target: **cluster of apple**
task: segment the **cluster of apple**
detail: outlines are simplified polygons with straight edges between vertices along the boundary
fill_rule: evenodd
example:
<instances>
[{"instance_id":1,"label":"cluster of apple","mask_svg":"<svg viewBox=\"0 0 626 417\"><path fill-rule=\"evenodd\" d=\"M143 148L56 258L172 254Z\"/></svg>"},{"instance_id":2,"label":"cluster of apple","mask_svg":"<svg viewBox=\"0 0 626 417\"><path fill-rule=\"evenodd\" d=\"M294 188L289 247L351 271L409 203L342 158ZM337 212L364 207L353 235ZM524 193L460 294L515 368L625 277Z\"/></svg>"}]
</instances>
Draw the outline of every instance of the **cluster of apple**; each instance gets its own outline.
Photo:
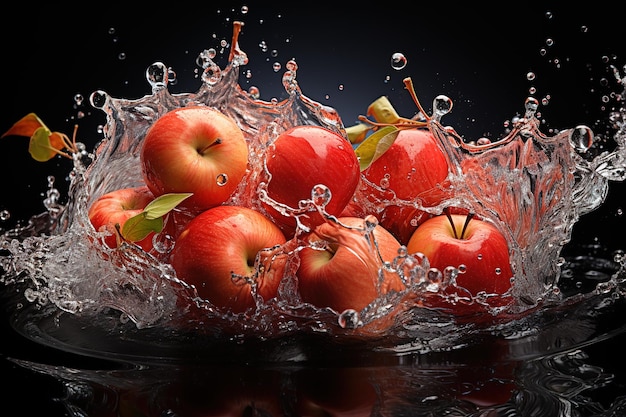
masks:
<instances>
[{"instance_id":1,"label":"cluster of apple","mask_svg":"<svg viewBox=\"0 0 626 417\"><path fill-rule=\"evenodd\" d=\"M386 123L392 134L383 134L385 128L375 124L360 130L360 138L347 137L316 124L291 127L268 142L263 151L261 168L252 165L248 140L233 119L209 105L175 109L158 118L145 135L141 152L141 166L145 185L113 191L98 198L90 207L89 218L96 230L104 232L104 243L114 249L123 242L134 242L148 252L153 251L153 237L166 232L175 242L168 259L179 278L195 288L200 297L223 309L239 313L255 307L257 301L275 298L282 279L295 279L301 301L322 308L362 310L384 293L406 290L406 285L389 264L401 253L424 254L433 268L457 267L456 287L474 296L482 292L500 294L510 289L512 275L507 241L494 225L459 209L434 215L421 208L438 205L450 196L448 159L430 130L414 123ZM367 113L379 122L393 118L378 102ZM253 199L232 197L240 194L255 195ZM366 130L380 132L364 139ZM420 205L399 204L410 200Z\"/></svg>"}]
</instances>

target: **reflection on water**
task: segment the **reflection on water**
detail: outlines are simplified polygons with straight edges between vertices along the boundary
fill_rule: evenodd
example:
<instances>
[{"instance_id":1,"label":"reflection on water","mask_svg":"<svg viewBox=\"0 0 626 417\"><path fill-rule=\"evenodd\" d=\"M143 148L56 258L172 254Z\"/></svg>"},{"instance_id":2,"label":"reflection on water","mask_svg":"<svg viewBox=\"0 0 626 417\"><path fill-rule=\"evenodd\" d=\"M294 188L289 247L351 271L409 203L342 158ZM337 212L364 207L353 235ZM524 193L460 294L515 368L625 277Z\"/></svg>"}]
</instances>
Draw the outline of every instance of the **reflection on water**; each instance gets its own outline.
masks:
<instances>
[{"instance_id":1,"label":"reflection on water","mask_svg":"<svg viewBox=\"0 0 626 417\"><path fill-rule=\"evenodd\" d=\"M609 417L622 415L626 410L626 398L623 381L616 380L611 367L605 368L592 362L582 347L526 360L498 360L498 348L483 351L483 356L474 351L469 358L459 354L433 358L414 356L388 358L368 366L333 363L323 366L302 366L290 363L257 366L241 364L112 364L101 369L80 369L15 360L17 365L29 371L53 377L58 388L57 400L71 416L270 416L546 416L554 417L581 416Z\"/></svg>"}]
</instances>

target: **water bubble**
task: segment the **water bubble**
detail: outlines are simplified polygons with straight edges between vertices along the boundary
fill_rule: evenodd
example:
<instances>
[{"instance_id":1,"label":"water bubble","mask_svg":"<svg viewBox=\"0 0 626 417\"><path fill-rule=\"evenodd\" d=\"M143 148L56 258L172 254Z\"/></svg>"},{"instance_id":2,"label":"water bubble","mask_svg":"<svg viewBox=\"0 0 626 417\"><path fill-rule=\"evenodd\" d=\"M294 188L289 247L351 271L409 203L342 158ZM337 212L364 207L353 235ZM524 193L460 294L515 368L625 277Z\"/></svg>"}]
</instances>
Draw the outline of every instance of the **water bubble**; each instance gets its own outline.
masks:
<instances>
[{"instance_id":1,"label":"water bubble","mask_svg":"<svg viewBox=\"0 0 626 417\"><path fill-rule=\"evenodd\" d=\"M551 11L546 11L545 15L547 19L552 19L553 17L553 15Z\"/></svg>"},{"instance_id":2,"label":"water bubble","mask_svg":"<svg viewBox=\"0 0 626 417\"><path fill-rule=\"evenodd\" d=\"M535 79L536 78L536 74L533 72L528 72L526 75L527 80L531 81Z\"/></svg>"},{"instance_id":3,"label":"water bubble","mask_svg":"<svg viewBox=\"0 0 626 417\"><path fill-rule=\"evenodd\" d=\"M359 317L358 312L352 309L347 309L340 314L338 318L338 323L340 327L345 328L353 329L358 327L361 323Z\"/></svg>"},{"instance_id":4,"label":"water bubble","mask_svg":"<svg viewBox=\"0 0 626 417\"><path fill-rule=\"evenodd\" d=\"M570 137L570 141L576 150L581 152L585 152L590 149L593 144L593 132L588 126L580 125L572 130Z\"/></svg>"},{"instance_id":5,"label":"water bubble","mask_svg":"<svg viewBox=\"0 0 626 417\"><path fill-rule=\"evenodd\" d=\"M5 209L0 211L0 221L6 221L10 219L11 217L11 213L7 210Z\"/></svg>"},{"instance_id":6,"label":"water bubble","mask_svg":"<svg viewBox=\"0 0 626 417\"><path fill-rule=\"evenodd\" d=\"M213 63L203 70L202 78L206 83L210 85L214 85L220 80L222 75L221 68Z\"/></svg>"},{"instance_id":7,"label":"water bubble","mask_svg":"<svg viewBox=\"0 0 626 417\"><path fill-rule=\"evenodd\" d=\"M124 52L120 52L118 55L118 59L121 60L125 60L126 58L126 54Z\"/></svg>"},{"instance_id":8,"label":"water bubble","mask_svg":"<svg viewBox=\"0 0 626 417\"><path fill-rule=\"evenodd\" d=\"M270 52L270 56L273 57L277 57L278 55L278 51L275 49L274 49Z\"/></svg>"},{"instance_id":9,"label":"water bubble","mask_svg":"<svg viewBox=\"0 0 626 417\"><path fill-rule=\"evenodd\" d=\"M391 62L391 67L396 70L402 70L406 66L408 61L404 54L400 53L401 52L397 52L393 54L392 53Z\"/></svg>"},{"instance_id":10,"label":"water bubble","mask_svg":"<svg viewBox=\"0 0 626 417\"><path fill-rule=\"evenodd\" d=\"M110 27L108 31L109 35L111 35L115 34L116 31L114 27Z\"/></svg>"},{"instance_id":11,"label":"water bubble","mask_svg":"<svg viewBox=\"0 0 626 417\"><path fill-rule=\"evenodd\" d=\"M78 93L74 95L74 100L77 106L78 106L82 105L83 99L84 99L82 95L83 94Z\"/></svg>"},{"instance_id":12,"label":"water bubble","mask_svg":"<svg viewBox=\"0 0 626 417\"><path fill-rule=\"evenodd\" d=\"M97 90L90 95L90 102L93 107L103 109L106 104L109 98L108 94L105 92L101 90Z\"/></svg>"},{"instance_id":13,"label":"water bubble","mask_svg":"<svg viewBox=\"0 0 626 417\"><path fill-rule=\"evenodd\" d=\"M241 13L243 14L247 14L249 10L248 6L245 6L245 5L241 7Z\"/></svg>"},{"instance_id":14,"label":"water bubble","mask_svg":"<svg viewBox=\"0 0 626 417\"><path fill-rule=\"evenodd\" d=\"M582 25L581 28L581 32L584 33L588 32L588 27L586 25Z\"/></svg>"},{"instance_id":15,"label":"water bubble","mask_svg":"<svg viewBox=\"0 0 626 417\"><path fill-rule=\"evenodd\" d=\"M338 87L339 92L340 91L343 91L344 87L343 83L342 85L341 83Z\"/></svg>"},{"instance_id":16,"label":"water bubble","mask_svg":"<svg viewBox=\"0 0 626 417\"><path fill-rule=\"evenodd\" d=\"M438 95L433 102L433 106L434 112L433 116L436 121L440 121L443 116L447 114L452 110L453 104L452 100L448 97L444 95Z\"/></svg>"},{"instance_id":17,"label":"water bubble","mask_svg":"<svg viewBox=\"0 0 626 417\"><path fill-rule=\"evenodd\" d=\"M554 45L554 40L551 38L547 38L546 41L546 45L550 47Z\"/></svg>"},{"instance_id":18,"label":"water bubble","mask_svg":"<svg viewBox=\"0 0 626 417\"><path fill-rule=\"evenodd\" d=\"M295 60L292 59L287 62L286 65L287 70L290 71L294 72L298 70L298 66Z\"/></svg>"},{"instance_id":19,"label":"water bubble","mask_svg":"<svg viewBox=\"0 0 626 417\"><path fill-rule=\"evenodd\" d=\"M154 91L162 89L166 87L168 82L168 68L161 62L155 62L147 68L146 73L146 78L152 87Z\"/></svg>"},{"instance_id":20,"label":"water bubble","mask_svg":"<svg viewBox=\"0 0 626 417\"><path fill-rule=\"evenodd\" d=\"M528 118L532 118L535 114L538 108L539 104L538 100L536 98L532 97L528 97L525 101L526 117Z\"/></svg>"},{"instance_id":21,"label":"water bubble","mask_svg":"<svg viewBox=\"0 0 626 417\"><path fill-rule=\"evenodd\" d=\"M260 48L262 52L267 52L268 48L268 47L265 41L263 39L259 44L259 48Z\"/></svg>"},{"instance_id":22,"label":"water bubble","mask_svg":"<svg viewBox=\"0 0 626 417\"><path fill-rule=\"evenodd\" d=\"M227 184L228 180L228 175L225 173L219 173L216 178L216 182L218 186L223 186Z\"/></svg>"},{"instance_id":23,"label":"water bubble","mask_svg":"<svg viewBox=\"0 0 626 417\"><path fill-rule=\"evenodd\" d=\"M257 99L261 98L260 97L260 92L259 88L255 86L251 86L248 90L248 91L252 98Z\"/></svg>"},{"instance_id":24,"label":"water bubble","mask_svg":"<svg viewBox=\"0 0 626 417\"><path fill-rule=\"evenodd\" d=\"M278 62L274 62L273 66L272 67L274 71L275 72L276 72L280 71L281 67L281 64Z\"/></svg>"},{"instance_id":25,"label":"water bubble","mask_svg":"<svg viewBox=\"0 0 626 417\"><path fill-rule=\"evenodd\" d=\"M311 198L314 205L318 207L325 207L332 198L332 194L330 189L326 185L322 184L317 184L312 188L311 193Z\"/></svg>"}]
</instances>

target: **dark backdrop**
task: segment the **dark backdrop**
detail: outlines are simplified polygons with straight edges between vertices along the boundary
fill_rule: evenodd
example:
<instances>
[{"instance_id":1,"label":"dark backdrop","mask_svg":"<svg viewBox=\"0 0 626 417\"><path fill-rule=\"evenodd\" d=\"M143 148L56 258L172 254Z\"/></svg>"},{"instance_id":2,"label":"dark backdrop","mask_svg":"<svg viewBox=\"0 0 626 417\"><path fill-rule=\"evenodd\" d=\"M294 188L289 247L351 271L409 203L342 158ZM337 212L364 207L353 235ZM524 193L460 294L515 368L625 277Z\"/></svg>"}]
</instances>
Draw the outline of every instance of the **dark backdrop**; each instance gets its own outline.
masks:
<instances>
[{"instance_id":1,"label":"dark backdrop","mask_svg":"<svg viewBox=\"0 0 626 417\"><path fill-rule=\"evenodd\" d=\"M469 1L460 6L441 2L418 2L409 9L400 2L384 2L366 6L364 2L342 3L338 10L324 2L252 2L248 4L250 11L242 15L240 3L229 2L173 3L162 5L146 2L136 4L80 3L73 5L18 3L0 17L0 99L3 103L0 118L0 131L4 132L23 115L35 111L51 129L71 133L74 124L79 124L79 138L91 148L100 138L97 127L104 122L104 114L87 104L90 93L100 88L115 97L138 98L151 92L144 74L148 65L159 60L176 70L178 82L170 88L175 92L194 91L198 86L196 57L204 48L217 47L220 39L230 40L233 18L246 21L239 45L249 54L252 77L248 82L261 88L261 98L268 99L283 94L279 74L272 71L272 63L295 58L299 65L298 80L305 95L336 108L347 125L353 123L371 101L386 93L402 114L412 115L415 109L401 82L404 77L412 76L419 96L427 110L436 94L447 94L456 105L445 121L466 137L497 136L503 131L503 122L521 113L530 87L537 87L536 98L550 97L549 104L541 108L546 129L564 129L583 123L596 128L596 122L607 118L602 98L614 85L608 64L623 65L626 53L619 12L601 1L583 8L557 6L548 2L497 3L486 7ZM27 139L10 137L0 140L0 210L9 210L12 218L0 225L6 228L43 210L42 197L47 188L47 175L54 175L59 189L64 190L70 163L59 158L44 164L32 161L27 154ZM580 220L573 233L576 243L600 243L612 249L624 248L624 237L624 184L614 183L604 207ZM48 381L3 363L3 379L15 379L14 388L0 395L4 403L24 401L24 385L40 390L56 390ZM37 347L16 338L3 319L0 349L15 355ZM390 68L390 56L395 52L405 53L409 63L401 72ZM74 99L77 93L85 98L79 107ZM525 75L534 71L536 79L530 82ZM263 42L269 47L267 53L259 47Z\"/></svg>"}]
</instances>

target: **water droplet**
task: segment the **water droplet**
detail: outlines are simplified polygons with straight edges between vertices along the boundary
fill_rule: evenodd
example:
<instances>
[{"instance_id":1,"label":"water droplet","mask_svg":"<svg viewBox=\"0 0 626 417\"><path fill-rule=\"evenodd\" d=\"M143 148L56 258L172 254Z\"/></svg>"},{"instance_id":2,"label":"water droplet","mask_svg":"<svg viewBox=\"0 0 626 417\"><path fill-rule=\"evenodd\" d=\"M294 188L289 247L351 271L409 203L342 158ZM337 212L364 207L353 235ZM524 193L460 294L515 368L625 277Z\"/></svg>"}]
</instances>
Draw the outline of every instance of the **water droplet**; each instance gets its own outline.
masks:
<instances>
[{"instance_id":1,"label":"water droplet","mask_svg":"<svg viewBox=\"0 0 626 417\"><path fill-rule=\"evenodd\" d=\"M219 173L216 178L216 182L218 186L223 186L227 184L228 180L228 175L225 173Z\"/></svg>"},{"instance_id":2,"label":"water droplet","mask_svg":"<svg viewBox=\"0 0 626 417\"><path fill-rule=\"evenodd\" d=\"M317 184L312 188L311 193L311 198L314 205L318 207L325 207L332 198L332 194L330 189L326 185L322 184Z\"/></svg>"},{"instance_id":3,"label":"water droplet","mask_svg":"<svg viewBox=\"0 0 626 417\"><path fill-rule=\"evenodd\" d=\"M458 272L461 273L461 274L466 272L467 270L467 266L464 264L462 264L458 266Z\"/></svg>"},{"instance_id":4,"label":"water droplet","mask_svg":"<svg viewBox=\"0 0 626 417\"><path fill-rule=\"evenodd\" d=\"M448 97L444 95L438 95L433 102L433 106L434 112L433 117L436 121L440 121L443 116L447 114L452 110L453 104L452 100Z\"/></svg>"},{"instance_id":5,"label":"water droplet","mask_svg":"<svg viewBox=\"0 0 626 417\"><path fill-rule=\"evenodd\" d=\"M155 62L147 68L146 73L146 78L152 87L154 91L162 89L166 87L168 82L168 68L161 62Z\"/></svg>"},{"instance_id":6,"label":"water droplet","mask_svg":"<svg viewBox=\"0 0 626 417\"><path fill-rule=\"evenodd\" d=\"M364 219L366 230L368 232L373 232L374 229L378 226L379 222L377 217L373 215L366 215Z\"/></svg>"},{"instance_id":7,"label":"water droplet","mask_svg":"<svg viewBox=\"0 0 626 417\"><path fill-rule=\"evenodd\" d=\"M347 309L340 314L338 318L338 323L340 327L344 328L353 329L358 327L361 323L359 317L358 312L352 309Z\"/></svg>"},{"instance_id":8,"label":"water droplet","mask_svg":"<svg viewBox=\"0 0 626 417\"><path fill-rule=\"evenodd\" d=\"M248 90L249 94L255 99L259 99L260 97L260 92L259 88L255 86L251 86Z\"/></svg>"},{"instance_id":9,"label":"water droplet","mask_svg":"<svg viewBox=\"0 0 626 417\"><path fill-rule=\"evenodd\" d=\"M222 73L220 67L213 63L207 67L202 74L202 78L206 83L210 85L214 85L221 79Z\"/></svg>"},{"instance_id":10,"label":"water droplet","mask_svg":"<svg viewBox=\"0 0 626 417\"><path fill-rule=\"evenodd\" d=\"M404 68L407 64L407 58L402 53L398 52L397 52L392 55L391 60L391 67L396 70L400 70Z\"/></svg>"},{"instance_id":11,"label":"water droplet","mask_svg":"<svg viewBox=\"0 0 626 417\"><path fill-rule=\"evenodd\" d=\"M11 217L11 213L7 210L6 209L0 211L0 220L2 221L6 221L10 219Z\"/></svg>"},{"instance_id":12,"label":"water droplet","mask_svg":"<svg viewBox=\"0 0 626 417\"><path fill-rule=\"evenodd\" d=\"M533 97L528 97L525 102L526 116L526 118L532 118L535 114L539 105L539 103L537 99Z\"/></svg>"},{"instance_id":13,"label":"water droplet","mask_svg":"<svg viewBox=\"0 0 626 417\"><path fill-rule=\"evenodd\" d=\"M293 72L297 71L298 70L298 66L295 60L289 60L286 65L287 70Z\"/></svg>"},{"instance_id":14,"label":"water droplet","mask_svg":"<svg viewBox=\"0 0 626 417\"><path fill-rule=\"evenodd\" d=\"M496 275L500 275L502 272L501 268L497 267L495 269L495 273Z\"/></svg>"},{"instance_id":15,"label":"water droplet","mask_svg":"<svg viewBox=\"0 0 626 417\"><path fill-rule=\"evenodd\" d=\"M167 76L169 85L175 85L177 82L177 75L175 71L170 67L168 69L168 74Z\"/></svg>"},{"instance_id":16,"label":"water droplet","mask_svg":"<svg viewBox=\"0 0 626 417\"><path fill-rule=\"evenodd\" d=\"M90 102L93 107L103 109L106 104L109 98L108 94L105 92L101 90L97 90L90 95Z\"/></svg>"},{"instance_id":17,"label":"water droplet","mask_svg":"<svg viewBox=\"0 0 626 417\"><path fill-rule=\"evenodd\" d=\"M585 152L590 149L593 144L593 132L588 126L580 125L572 130L570 137L570 141L576 150L580 152Z\"/></svg>"}]
</instances>

